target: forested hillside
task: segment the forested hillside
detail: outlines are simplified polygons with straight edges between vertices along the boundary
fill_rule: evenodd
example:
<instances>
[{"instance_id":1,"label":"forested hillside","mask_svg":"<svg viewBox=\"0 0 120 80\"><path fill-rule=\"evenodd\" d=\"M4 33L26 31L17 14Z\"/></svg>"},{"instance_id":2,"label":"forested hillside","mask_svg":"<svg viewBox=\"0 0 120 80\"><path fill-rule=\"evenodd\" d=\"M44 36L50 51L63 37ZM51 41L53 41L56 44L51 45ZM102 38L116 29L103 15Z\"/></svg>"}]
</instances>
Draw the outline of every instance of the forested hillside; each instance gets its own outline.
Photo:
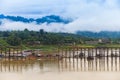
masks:
<instances>
[{"instance_id":1,"label":"forested hillside","mask_svg":"<svg viewBox=\"0 0 120 80\"><path fill-rule=\"evenodd\" d=\"M98 32L84 31L77 31L76 34L81 35L86 37L95 38L118 38L116 39L120 38L120 32L114 31L104 31Z\"/></svg>"},{"instance_id":2,"label":"forested hillside","mask_svg":"<svg viewBox=\"0 0 120 80\"><path fill-rule=\"evenodd\" d=\"M64 44L71 44L76 43L78 44L82 42L83 40L88 39L90 38L86 38L79 35L68 33L61 33L47 32L42 29L38 31L30 31L27 29L26 29L22 31L0 31L0 45L7 45L16 46L23 45L27 45L29 44L34 45L34 43L38 43L39 45L39 43L43 45L54 45L58 44L56 45L61 44L61 45Z\"/></svg>"}]
</instances>

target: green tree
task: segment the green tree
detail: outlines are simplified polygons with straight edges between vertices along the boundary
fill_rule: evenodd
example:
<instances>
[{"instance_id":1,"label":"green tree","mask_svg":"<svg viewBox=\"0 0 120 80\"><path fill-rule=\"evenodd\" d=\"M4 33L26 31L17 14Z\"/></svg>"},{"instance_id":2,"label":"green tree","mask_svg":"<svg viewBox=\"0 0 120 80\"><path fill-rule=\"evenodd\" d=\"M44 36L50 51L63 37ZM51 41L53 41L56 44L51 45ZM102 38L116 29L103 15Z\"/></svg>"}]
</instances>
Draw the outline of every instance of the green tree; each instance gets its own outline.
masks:
<instances>
[{"instance_id":1,"label":"green tree","mask_svg":"<svg viewBox=\"0 0 120 80\"><path fill-rule=\"evenodd\" d=\"M21 43L21 39L18 37L14 35L16 34L11 34L7 39L7 43L11 45L12 46L19 46Z\"/></svg>"}]
</instances>

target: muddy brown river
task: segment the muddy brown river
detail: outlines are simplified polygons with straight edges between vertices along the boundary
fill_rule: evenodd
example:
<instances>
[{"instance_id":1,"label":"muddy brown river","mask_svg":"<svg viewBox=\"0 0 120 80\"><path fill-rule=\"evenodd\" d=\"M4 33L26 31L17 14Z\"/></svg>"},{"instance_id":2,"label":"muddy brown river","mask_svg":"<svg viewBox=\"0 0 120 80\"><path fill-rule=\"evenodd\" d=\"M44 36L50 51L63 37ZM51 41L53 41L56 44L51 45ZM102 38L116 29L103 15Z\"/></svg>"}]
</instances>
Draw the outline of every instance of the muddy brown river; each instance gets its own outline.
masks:
<instances>
[{"instance_id":1,"label":"muddy brown river","mask_svg":"<svg viewBox=\"0 0 120 80\"><path fill-rule=\"evenodd\" d=\"M40 60L42 59L36 60L19 60L15 61L9 60L0 60L0 80L120 80L120 59L119 57L115 57L111 58L112 57L106 58L108 57L104 57L100 59L96 58L93 59L95 60L88 60L85 58L65 58L60 60L56 59L48 59Z\"/></svg>"}]
</instances>

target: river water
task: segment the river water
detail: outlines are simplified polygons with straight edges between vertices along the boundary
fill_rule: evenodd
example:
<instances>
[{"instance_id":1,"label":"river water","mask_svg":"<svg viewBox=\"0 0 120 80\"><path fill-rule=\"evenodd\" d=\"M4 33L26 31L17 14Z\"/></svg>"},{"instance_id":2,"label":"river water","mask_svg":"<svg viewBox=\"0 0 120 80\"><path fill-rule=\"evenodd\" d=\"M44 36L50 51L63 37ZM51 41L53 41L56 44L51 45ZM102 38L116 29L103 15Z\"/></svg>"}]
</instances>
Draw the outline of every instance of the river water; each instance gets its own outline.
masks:
<instances>
[{"instance_id":1,"label":"river water","mask_svg":"<svg viewBox=\"0 0 120 80\"><path fill-rule=\"evenodd\" d=\"M88 60L85 58L65 58L60 60L56 59L51 59L27 60L18 60L14 61L10 60L0 60L0 80L120 80L120 59L119 57L115 57L111 58L112 57L106 58L108 57L104 57L99 59L98 58L94 58L94 60Z\"/></svg>"}]
</instances>

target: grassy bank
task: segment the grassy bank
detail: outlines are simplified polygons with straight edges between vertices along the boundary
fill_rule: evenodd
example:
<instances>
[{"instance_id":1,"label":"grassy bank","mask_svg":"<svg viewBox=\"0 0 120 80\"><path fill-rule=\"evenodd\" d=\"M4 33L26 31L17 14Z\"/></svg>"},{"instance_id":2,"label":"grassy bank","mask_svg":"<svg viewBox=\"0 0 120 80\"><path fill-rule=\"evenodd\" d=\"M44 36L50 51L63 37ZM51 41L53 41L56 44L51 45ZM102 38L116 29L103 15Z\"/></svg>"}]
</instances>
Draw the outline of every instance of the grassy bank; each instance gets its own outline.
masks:
<instances>
[{"instance_id":1,"label":"grassy bank","mask_svg":"<svg viewBox=\"0 0 120 80\"><path fill-rule=\"evenodd\" d=\"M64 48L72 46L73 47L72 45L60 45L62 46L56 45L39 45L37 46L23 46L24 49L40 49L44 51L54 51L58 49L59 48ZM91 44L93 45L87 44L78 44L73 46L84 47L120 47L120 44Z\"/></svg>"},{"instance_id":2,"label":"grassy bank","mask_svg":"<svg viewBox=\"0 0 120 80\"><path fill-rule=\"evenodd\" d=\"M120 47L120 44L91 44L93 45L89 44L80 44L76 46L83 47Z\"/></svg>"},{"instance_id":3,"label":"grassy bank","mask_svg":"<svg viewBox=\"0 0 120 80\"><path fill-rule=\"evenodd\" d=\"M35 49L39 49L43 52L46 53L50 53L58 51L58 46L56 45L40 45L32 46L28 46L22 45L22 47L24 50L33 49L31 50Z\"/></svg>"}]
</instances>

